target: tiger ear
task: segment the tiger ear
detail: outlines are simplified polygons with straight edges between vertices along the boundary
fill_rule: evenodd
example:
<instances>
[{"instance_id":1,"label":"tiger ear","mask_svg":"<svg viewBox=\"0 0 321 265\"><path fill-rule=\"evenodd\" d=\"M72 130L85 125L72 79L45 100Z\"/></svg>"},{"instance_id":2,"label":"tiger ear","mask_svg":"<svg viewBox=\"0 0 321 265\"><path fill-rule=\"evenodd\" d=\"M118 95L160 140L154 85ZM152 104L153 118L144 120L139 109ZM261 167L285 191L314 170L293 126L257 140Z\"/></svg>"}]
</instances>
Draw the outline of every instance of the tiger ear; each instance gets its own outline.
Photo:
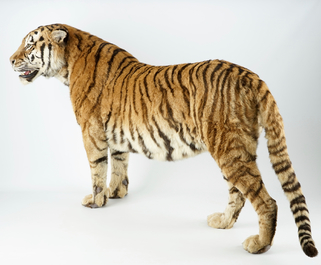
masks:
<instances>
[{"instance_id":1,"label":"tiger ear","mask_svg":"<svg viewBox=\"0 0 321 265\"><path fill-rule=\"evenodd\" d=\"M62 29L59 29L52 31L51 36L53 40L54 41L59 44L64 43L62 42L66 43L67 41L68 36L68 32L66 30Z\"/></svg>"}]
</instances>

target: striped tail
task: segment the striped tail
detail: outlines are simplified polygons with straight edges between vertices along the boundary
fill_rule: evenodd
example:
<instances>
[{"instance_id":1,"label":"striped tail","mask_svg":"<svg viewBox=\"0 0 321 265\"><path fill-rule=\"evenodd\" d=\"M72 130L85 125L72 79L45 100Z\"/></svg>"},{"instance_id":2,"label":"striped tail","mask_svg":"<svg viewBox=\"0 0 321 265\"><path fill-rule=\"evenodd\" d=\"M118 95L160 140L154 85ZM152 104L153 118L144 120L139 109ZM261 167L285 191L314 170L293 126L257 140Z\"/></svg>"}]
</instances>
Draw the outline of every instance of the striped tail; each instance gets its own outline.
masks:
<instances>
[{"instance_id":1,"label":"striped tail","mask_svg":"<svg viewBox=\"0 0 321 265\"><path fill-rule=\"evenodd\" d=\"M288 154L284 130L283 121L275 101L268 88L264 82L260 80L258 88L258 97L259 101L258 103L260 119L261 124L265 130L265 137L267 138L267 142L270 160L281 184L284 192L289 200L291 210L295 219L295 222L298 228L298 234L301 246L305 254L310 257L315 257L318 253L311 235L311 229L308 210L305 199Z\"/></svg>"}]
</instances>

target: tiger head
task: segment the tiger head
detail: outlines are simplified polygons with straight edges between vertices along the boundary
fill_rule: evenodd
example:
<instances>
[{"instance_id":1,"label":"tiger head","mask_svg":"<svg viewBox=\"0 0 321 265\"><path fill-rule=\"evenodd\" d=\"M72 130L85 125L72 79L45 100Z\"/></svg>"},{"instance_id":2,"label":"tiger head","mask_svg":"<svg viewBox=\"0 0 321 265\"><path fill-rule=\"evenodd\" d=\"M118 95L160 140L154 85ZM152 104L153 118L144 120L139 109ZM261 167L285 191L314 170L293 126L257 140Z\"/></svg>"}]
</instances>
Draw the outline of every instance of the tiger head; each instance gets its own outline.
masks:
<instances>
[{"instance_id":1,"label":"tiger head","mask_svg":"<svg viewBox=\"0 0 321 265\"><path fill-rule=\"evenodd\" d=\"M14 70L20 73L19 77L21 82L24 84L28 84L32 82L37 78L42 75L49 78L55 76L64 65L66 65L64 54L65 49L68 39L68 31L65 26L58 24L47 26L42 26L31 32L23 39L22 43L16 52L10 57L10 61Z\"/></svg>"}]
</instances>

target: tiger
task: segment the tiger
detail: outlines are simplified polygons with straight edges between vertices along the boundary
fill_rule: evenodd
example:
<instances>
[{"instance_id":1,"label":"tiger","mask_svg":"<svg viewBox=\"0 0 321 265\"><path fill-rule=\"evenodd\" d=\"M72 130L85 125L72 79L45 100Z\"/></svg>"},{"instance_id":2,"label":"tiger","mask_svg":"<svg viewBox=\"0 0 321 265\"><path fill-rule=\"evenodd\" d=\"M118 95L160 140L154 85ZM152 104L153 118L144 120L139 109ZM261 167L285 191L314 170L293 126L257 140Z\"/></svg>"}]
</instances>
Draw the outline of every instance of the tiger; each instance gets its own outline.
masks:
<instances>
[{"instance_id":1,"label":"tiger","mask_svg":"<svg viewBox=\"0 0 321 265\"><path fill-rule=\"evenodd\" d=\"M166 161L174 161L194 156L207 151L217 163L228 186L229 200L224 212L211 214L207 218L207 222L210 227L221 229L228 229L234 226L247 198L258 215L259 227L259 234L248 237L243 243L243 248L250 253L257 254L264 253L270 249L276 231L277 215L277 203L267 192L256 162L259 133L264 129L271 163L290 205L298 230L298 235L301 247L305 254L310 257L317 257L318 251L312 238L309 214L306 202L288 154L283 122L275 100L265 82L260 79L258 75L246 68L224 60L210 60L201 62L162 66L156 66L143 63L122 48L88 33L64 24L54 24L45 26L41 26L27 34L17 51L9 58L14 71L20 72L19 79L24 84L32 83L40 76L57 78L65 85L69 87L71 102L76 119L81 129L84 144L91 172L92 186L92 193L84 197L81 204L92 209L105 206L109 198L122 198L128 194L129 179L127 173L128 169L129 153L140 153L151 159ZM107 188L107 164L111 159L111 179Z\"/></svg>"}]
</instances>

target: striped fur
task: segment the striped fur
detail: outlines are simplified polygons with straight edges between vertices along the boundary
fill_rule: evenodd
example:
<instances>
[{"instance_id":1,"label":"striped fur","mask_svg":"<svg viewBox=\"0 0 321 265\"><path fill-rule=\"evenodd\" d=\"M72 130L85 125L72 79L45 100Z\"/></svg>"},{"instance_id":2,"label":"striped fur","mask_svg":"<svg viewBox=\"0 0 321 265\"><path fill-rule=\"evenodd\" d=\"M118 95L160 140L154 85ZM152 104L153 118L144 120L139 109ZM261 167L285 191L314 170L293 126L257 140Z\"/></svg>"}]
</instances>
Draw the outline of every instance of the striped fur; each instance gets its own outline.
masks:
<instances>
[{"instance_id":1,"label":"striped fur","mask_svg":"<svg viewBox=\"0 0 321 265\"><path fill-rule=\"evenodd\" d=\"M243 244L244 248L251 253L261 253L267 251L271 245L275 233L277 216L277 206L266 190L256 163L256 155L257 143L261 126L265 130L271 162L290 204L298 229L300 244L306 255L312 257L318 254L311 236L310 222L306 203L288 155L282 120L277 105L266 84L255 74L246 68L221 60L211 60L198 63L164 66L158 67L141 63L125 50L94 36L66 25L55 24L41 27L27 34L18 50L10 59L14 69L23 74L19 76L23 83L30 83L39 76L56 77L69 87L71 100L76 118L82 130L83 139L91 170L93 193L83 198L83 205L94 208L104 206L109 198L122 198L127 194L129 183L127 173L129 152L140 153L151 159L173 161L193 156L208 150L220 167L229 188L229 202L224 213L216 213L208 217L208 225L217 228L232 228L247 198L252 204L258 215L259 221L259 234L248 238ZM106 179L109 149L112 170L110 186L106 187Z\"/></svg>"}]
</instances>

